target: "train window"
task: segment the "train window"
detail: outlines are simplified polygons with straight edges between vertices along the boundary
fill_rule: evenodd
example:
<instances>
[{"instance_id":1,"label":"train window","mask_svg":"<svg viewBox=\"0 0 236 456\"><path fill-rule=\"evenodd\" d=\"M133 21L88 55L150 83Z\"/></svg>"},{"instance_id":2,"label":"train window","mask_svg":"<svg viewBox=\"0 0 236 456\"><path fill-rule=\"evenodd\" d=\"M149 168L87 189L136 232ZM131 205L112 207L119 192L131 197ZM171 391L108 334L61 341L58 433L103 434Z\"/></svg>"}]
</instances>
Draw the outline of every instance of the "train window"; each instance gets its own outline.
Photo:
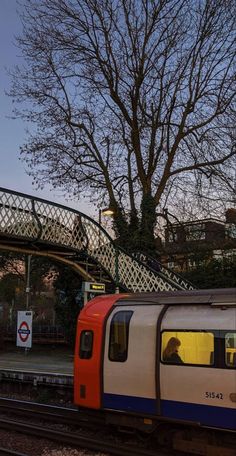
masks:
<instances>
[{"instance_id":1,"label":"train window","mask_svg":"<svg viewBox=\"0 0 236 456\"><path fill-rule=\"evenodd\" d=\"M109 360L118 362L122 362L126 361L128 354L128 346L129 326L131 317L133 313L132 311L118 311L113 317L111 321L110 331L109 350Z\"/></svg>"},{"instance_id":2,"label":"train window","mask_svg":"<svg viewBox=\"0 0 236 456\"><path fill-rule=\"evenodd\" d=\"M214 334L206 331L164 331L162 334L162 361L171 364L183 364L206 365L212 365L214 362Z\"/></svg>"},{"instance_id":3,"label":"train window","mask_svg":"<svg viewBox=\"0 0 236 456\"><path fill-rule=\"evenodd\" d=\"M93 332L88 330L83 330L81 333L80 338L79 357L82 359L90 359L92 355L93 343Z\"/></svg>"},{"instance_id":4,"label":"train window","mask_svg":"<svg viewBox=\"0 0 236 456\"><path fill-rule=\"evenodd\" d=\"M236 367L236 332L230 332L225 334L225 362L228 367Z\"/></svg>"}]
</instances>

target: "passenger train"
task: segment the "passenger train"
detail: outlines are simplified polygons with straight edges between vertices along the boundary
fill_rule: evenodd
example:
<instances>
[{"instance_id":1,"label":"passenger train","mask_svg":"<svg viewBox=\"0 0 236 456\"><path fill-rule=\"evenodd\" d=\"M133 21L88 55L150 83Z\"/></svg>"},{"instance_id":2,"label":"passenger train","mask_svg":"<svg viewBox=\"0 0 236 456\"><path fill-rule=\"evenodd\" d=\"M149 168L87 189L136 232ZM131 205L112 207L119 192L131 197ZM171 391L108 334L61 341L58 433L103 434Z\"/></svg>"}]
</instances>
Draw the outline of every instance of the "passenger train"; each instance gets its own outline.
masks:
<instances>
[{"instance_id":1,"label":"passenger train","mask_svg":"<svg viewBox=\"0 0 236 456\"><path fill-rule=\"evenodd\" d=\"M164 423L174 425L183 425L188 428L209 429L236 432L236 288L230 289L208 290L102 295L91 300L83 309L78 317L74 364L74 401L79 407L101 411L105 418L106 422L150 432ZM178 347L174 347L179 356L168 358L164 355L171 342L178 341Z\"/></svg>"}]
</instances>

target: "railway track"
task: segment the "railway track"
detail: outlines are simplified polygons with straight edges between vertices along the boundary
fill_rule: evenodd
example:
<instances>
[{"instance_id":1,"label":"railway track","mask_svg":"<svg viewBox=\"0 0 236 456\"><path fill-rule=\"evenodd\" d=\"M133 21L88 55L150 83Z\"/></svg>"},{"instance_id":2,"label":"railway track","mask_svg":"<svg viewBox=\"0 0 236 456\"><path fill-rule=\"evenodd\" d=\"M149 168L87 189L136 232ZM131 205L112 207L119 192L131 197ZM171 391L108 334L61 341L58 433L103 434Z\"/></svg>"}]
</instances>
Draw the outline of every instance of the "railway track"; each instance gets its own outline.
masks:
<instances>
[{"instance_id":1,"label":"railway track","mask_svg":"<svg viewBox=\"0 0 236 456\"><path fill-rule=\"evenodd\" d=\"M159 451L148 450L144 448L139 448L135 445L125 445L120 442L104 439L104 432L102 437L97 436L93 437L84 434L79 428L83 424L94 428L95 425L94 420L91 424L79 414L77 410L72 408L63 408L56 406L52 406L16 400L0 398L0 413L10 415L14 414L14 418L6 419L6 417L0 418L0 428L6 430L23 434L55 441L58 444L64 444L79 448L85 448L94 451L99 451L113 455L122 456L168 456L176 455L181 453L174 453ZM65 430L52 429L46 425L32 424L25 420L32 419L48 422L49 421L57 424L72 425L76 425L76 432L69 432ZM20 419L15 419L16 414ZM6 449L5 454L9 454ZM16 452L14 456L19 456ZM23 417L25 421L22 421Z\"/></svg>"},{"instance_id":2,"label":"railway track","mask_svg":"<svg viewBox=\"0 0 236 456\"><path fill-rule=\"evenodd\" d=\"M36 437L41 437L45 439L52 440L58 443L66 444L78 448L84 448L95 451L99 451L119 456L167 456L166 452L156 451L134 448L129 445L123 445L106 441L105 443L104 438L97 438L86 437L77 433L67 432L60 430L49 429L44 426L34 425L13 420L0 419L0 428L29 435ZM168 454L170 456L176 453Z\"/></svg>"},{"instance_id":3,"label":"railway track","mask_svg":"<svg viewBox=\"0 0 236 456\"><path fill-rule=\"evenodd\" d=\"M186 456L186 454L205 455L221 454L221 456L236 456L234 443L232 443L228 449L216 445L203 451L206 445L203 443L194 447L190 441L185 442L183 447L181 441L175 446L176 450L172 450L169 446L168 450L163 449L159 446L154 445L154 450L152 443L147 440L142 443L135 440L134 435L130 443L124 445L120 435L110 433L110 429L106 428L103 415L99 413L96 415L83 412L74 407L69 408L16 400L12 399L0 398L0 429L8 430L27 435L46 439L54 441L58 444L65 444L77 448L85 448L89 450L107 453L112 455L123 456ZM14 418L8 419L12 414ZM5 454L0 451L0 456ZM58 431L58 425L62 426ZM127 438L126 442L131 440ZM67 431L69 426L70 432Z\"/></svg>"},{"instance_id":4,"label":"railway track","mask_svg":"<svg viewBox=\"0 0 236 456\"><path fill-rule=\"evenodd\" d=\"M13 413L15 415L31 417L48 421L56 421L61 424L76 425L89 424L87 420L84 415L78 412L77 408L73 407L68 407L68 408L50 405L41 404L36 402L31 402L23 401L12 399L0 398L0 412Z\"/></svg>"},{"instance_id":5,"label":"railway track","mask_svg":"<svg viewBox=\"0 0 236 456\"><path fill-rule=\"evenodd\" d=\"M28 456L27 454L15 451L5 448L0 447L0 456Z\"/></svg>"}]
</instances>

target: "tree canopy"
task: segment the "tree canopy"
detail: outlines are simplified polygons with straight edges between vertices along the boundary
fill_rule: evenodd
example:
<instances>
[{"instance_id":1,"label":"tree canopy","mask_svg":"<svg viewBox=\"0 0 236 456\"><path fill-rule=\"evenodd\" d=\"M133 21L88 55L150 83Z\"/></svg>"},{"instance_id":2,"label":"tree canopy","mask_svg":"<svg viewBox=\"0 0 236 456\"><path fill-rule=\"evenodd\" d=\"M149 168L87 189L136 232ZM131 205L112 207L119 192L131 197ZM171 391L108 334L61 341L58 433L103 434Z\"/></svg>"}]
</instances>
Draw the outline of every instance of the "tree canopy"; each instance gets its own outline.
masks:
<instances>
[{"instance_id":1,"label":"tree canopy","mask_svg":"<svg viewBox=\"0 0 236 456\"><path fill-rule=\"evenodd\" d=\"M48 183L78 197L83 193L113 208L116 233L122 242L129 238L130 244L152 250L157 214L168 214L163 209L175 210L180 201L192 211L197 199L205 204L205 208L224 200L233 189L235 157L235 0L25 0L22 18L24 29L18 43L25 59L25 66L15 70L11 95L19 102L18 115L36 125L22 149L22 155L37 186L42 187Z\"/></svg>"},{"instance_id":2,"label":"tree canopy","mask_svg":"<svg viewBox=\"0 0 236 456\"><path fill-rule=\"evenodd\" d=\"M28 256L22 253L6 252L0 250L0 297L8 302L10 302L17 295L20 302L25 304L25 292L27 284L27 280ZM56 274L56 265L47 259L34 256L32 256L30 263L30 290L35 301L35 296L37 292L45 290L46 286L44 280L52 280Z\"/></svg>"},{"instance_id":3,"label":"tree canopy","mask_svg":"<svg viewBox=\"0 0 236 456\"><path fill-rule=\"evenodd\" d=\"M55 308L57 316L57 318L64 330L67 340L70 344L74 345L75 339L77 320L80 311L83 305L82 280L80 276L73 271L65 267L58 266L58 274L54 281L54 286L57 296Z\"/></svg>"},{"instance_id":4,"label":"tree canopy","mask_svg":"<svg viewBox=\"0 0 236 456\"><path fill-rule=\"evenodd\" d=\"M236 256L232 256L231 258L223 258L217 259L213 258L209 258L204 261L197 263L195 268L183 274L186 279L194 283L195 287L201 289L221 288L225 288L236 287Z\"/></svg>"}]
</instances>

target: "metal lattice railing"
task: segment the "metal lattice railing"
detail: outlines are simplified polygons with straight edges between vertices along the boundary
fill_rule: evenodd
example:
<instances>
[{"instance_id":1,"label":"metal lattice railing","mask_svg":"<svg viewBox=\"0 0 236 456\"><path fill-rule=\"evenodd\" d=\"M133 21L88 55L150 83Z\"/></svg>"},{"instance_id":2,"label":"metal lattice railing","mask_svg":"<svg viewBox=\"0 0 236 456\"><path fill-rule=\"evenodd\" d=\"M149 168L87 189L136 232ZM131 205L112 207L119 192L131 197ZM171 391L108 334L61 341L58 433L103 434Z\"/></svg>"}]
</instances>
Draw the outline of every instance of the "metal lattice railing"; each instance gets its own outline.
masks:
<instances>
[{"instance_id":1,"label":"metal lattice railing","mask_svg":"<svg viewBox=\"0 0 236 456\"><path fill-rule=\"evenodd\" d=\"M180 289L186 289L190 290L194 289L193 285L179 274L168 268L164 266L156 259L149 255L145 254L142 252L136 252L133 256L140 261L145 264L148 268L153 270L159 272L159 276L162 276L174 284L178 284Z\"/></svg>"},{"instance_id":2,"label":"metal lattice railing","mask_svg":"<svg viewBox=\"0 0 236 456\"><path fill-rule=\"evenodd\" d=\"M30 242L32 246L42 245L51 246L70 251L83 252L97 262L110 276L115 283L123 288L134 292L141 291L162 291L191 288L187 282L175 280L172 274L171 277L149 268L145 263L124 252L122 249L118 248L105 230L99 224L83 213L48 201L0 188L0 239L12 239Z\"/></svg>"}]
</instances>

